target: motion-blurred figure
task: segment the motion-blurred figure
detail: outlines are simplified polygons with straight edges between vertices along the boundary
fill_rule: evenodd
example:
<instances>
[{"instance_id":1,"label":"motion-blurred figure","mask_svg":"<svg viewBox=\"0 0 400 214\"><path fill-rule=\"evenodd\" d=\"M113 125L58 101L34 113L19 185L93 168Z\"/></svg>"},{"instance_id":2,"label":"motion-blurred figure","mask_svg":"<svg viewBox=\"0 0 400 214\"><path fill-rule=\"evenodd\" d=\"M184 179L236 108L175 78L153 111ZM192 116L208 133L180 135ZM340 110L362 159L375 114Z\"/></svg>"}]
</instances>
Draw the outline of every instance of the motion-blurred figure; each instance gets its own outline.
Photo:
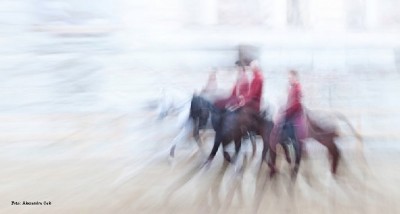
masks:
<instances>
[{"instance_id":1,"label":"motion-blurred figure","mask_svg":"<svg viewBox=\"0 0 400 214\"><path fill-rule=\"evenodd\" d=\"M156 112L157 116L158 116L158 120L164 119L167 116L173 113L180 115L184 110L188 111L188 110L190 106L190 94L185 92L180 89L171 87L167 87L169 88L162 88L159 96L158 101Z\"/></svg>"},{"instance_id":2,"label":"motion-blurred figure","mask_svg":"<svg viewBox=\"0 0 400 214\"><path fill-rule=\"evenodd\" d=\"M272 149L270 161L269 165L272 170L270 174L274 174L275 172L276 145L281 141L287 139L292 139L294 142L296 156L294 172L293 175L296 175L298 171L301 157L301 153L303 152L303 142L307 135L305 115L303 110L301 85L298 79L298 73L294 70L290 70L288 78L289 80L289 90L288 97L286 105L278 117L270 137L270 144ZM282 136L287 136L283 140Z\"/></svg>"},{"instance_id":3,"label":"motion-blurred figure","mask_svg":"<svg viewBox=\"0 0 400 214\"><path fill-rule=\"evenodd\" d=\"M248 93L242 98L240 97L241 102L240 105L241 106L245 105L250 107L258 112L260 111L261 101L263 89L263 77L262 72L257 62L258 61L252 61L250 64L251 69L253 73L253 79L252 79Z\"/></svg>"},{"instance_id":4,"label":"motion-blurred figure","mask_svg":"<svg viewBox=\"0 0 400 214\"><path fill-rule=\"evenodd\" d=\"M295 148L296 158L292 176L295 179L297 175L302 157L302 153L306 152L304 148L305 140L310 138L314 140L327 148L331 161L331 173L336 174L338 164L340 157L340 150L335 141L338 136L339 138L339 128L332 116L331 119L322 122L316 118L314 113L308 109L304 108L301 101L302 97L301 86L298 79L298 73L292 69L289 73L289 80L290 86L287 104L277 121L270 136L270 160L269 165L271 169L271 173L274 174L276 170L275 166L276 154L276 145L282 141L292 141ZM335 115L337 119L346 123L360 143L362 147L362 137L354 128L345 116L337 112ZM323 114L324 118L328 116L328 114Z\"/></svg>"},{"instance_id":5,"label":"motion-blurred figure","mask_svg":"<svg viewBox=\"0 0 400 214\"><path fill-rule=\"evenodd\" d=\"M202 89L202 93L208 93L212 92L211 93L216 91L217 89L217 82L216 75L217 71L214 68L214 71L213 69L209 75L209 77L205 87Z\"/></svg>"},{"instance_id":6,"label":"motion-blurred figure","mask_svg":"<svg viewBox=\"0 0 400 214\"><path fill-rule=\"evenodd\" d=\"M204 97L208 100L212 102L216 101L218 96L217 90L218 90L217 76L216 78L217 70L215 69L210 72L207 83L201 91L200 95Z\"/></svg>"},{"instance_id":7,"label":"motion-blurred figure","mask_svg":"<svg viewBox=\"0 0 400 214\"><path fill-rule=\"evenodd\" d=\"M192 120L189 116L190 111L191 107L191 103L189 101L181 113L178 122L181 128L179 132L176 137L172 140L171 144L172 144L170 151L170 156L174 158L176 147L178 143L182 143L184 139L186 139L191 136L194 126L195 121ZM206 84L204 88L200 91L200 96L204 97L211 102L215 101L217 94L217 82L216 73L218 72L214 68L210 73ZM198 135L192 135L195 139L198 146L199 146L200 152L203 152L202 147L202 143ZM208 115L207 115L200 125L201 129L207 129Z\"/></svg>"},{"instance_id":8,"label":"motion-blurred figure","mask_svg":"<svg viewBox=\"0 0 400 214\"><path fill-rule=\"evenodd\" d=\"M236 61L236 65L238 69L238 75L237 80L235 86L234 86L231 94L228 98L220 99L215 102L215 106L221 109L229 108L233 107L238 106L247 94L249 90L249 82L246 73L245 66L240 61Z\"/></svg>"},{"instance_id":9,"label":"motion-blurred figure","mask_svg":"<svg viewBox=\"0 0 400 214\"><path fill-rule=\"evenodd\" d=\"M304 119L304 114L302 102L302 91L300 83L298 79L298 73L294 70L289 70L289 82L290 86L287 103L286 108L284 112L284 129L285 127L292 138L297 140L303 139L305 135Z\"/></svg>"}]
</instances>

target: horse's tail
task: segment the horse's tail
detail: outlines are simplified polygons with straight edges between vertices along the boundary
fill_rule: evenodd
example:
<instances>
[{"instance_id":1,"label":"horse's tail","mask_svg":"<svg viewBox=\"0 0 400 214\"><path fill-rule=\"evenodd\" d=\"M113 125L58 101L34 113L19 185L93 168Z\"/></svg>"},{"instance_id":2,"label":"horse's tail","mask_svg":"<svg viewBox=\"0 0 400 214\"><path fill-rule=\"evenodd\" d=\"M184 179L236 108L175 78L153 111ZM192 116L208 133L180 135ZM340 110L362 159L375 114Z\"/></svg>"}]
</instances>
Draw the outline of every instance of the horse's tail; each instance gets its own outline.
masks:
<instances>
[{"instance_id":1,"label":"horse's tail","mask_svg":"<svg viewBox=\"0 0 400 214\"><path fill-rule=\"evenodd\" d=\"M364 153L363 154L364 148L363 138L362 136L352 125L345 115L341 113L337 112L335 112L336 117L340 120L346 123L349 128L350 128L354 135L357 139L358 145L358 149L360 150L362 158L365 160Z\"/></svg>"},{"instance_id":2,"label":"horse's tail","mask_svg":"<svg viewBox=\"0 0 400 214\"><path fill-rule=\"evenodd\" d=\"M341 113L337 112L335 114L337 118L341 120L346 123L353 133L354 135L361 144L363 140L362 138L362 135L354 128L350 122L346 117L346 116Z\"/></svg>"}]
</instances>

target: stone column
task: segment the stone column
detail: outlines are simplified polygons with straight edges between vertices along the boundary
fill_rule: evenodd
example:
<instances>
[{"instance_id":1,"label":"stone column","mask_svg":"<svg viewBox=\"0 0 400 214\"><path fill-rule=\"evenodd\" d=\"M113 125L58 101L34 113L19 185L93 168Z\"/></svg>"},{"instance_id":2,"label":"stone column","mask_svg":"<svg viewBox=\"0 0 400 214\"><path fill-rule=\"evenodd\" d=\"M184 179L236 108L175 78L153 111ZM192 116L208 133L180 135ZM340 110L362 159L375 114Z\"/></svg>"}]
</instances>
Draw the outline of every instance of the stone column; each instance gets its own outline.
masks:
<instances>
[{"instance_id":1,"label":"stone column","mask_svg":"<svg viewBox=\"0 0 400 214\"><path fill-rule=\"evenodd\" d=\"M202 25L213 25L218 23L218 4L217 0L182 0L183 9L186 17L185 23L189 24Z\"/></svg>"},{"instance_id":2,"label":"stone column","mask_svg":"<svg viewBox=\"0 0 400 214\"><path fill-rule=\"evenodd\" d=\"M274 18L274 26L278 29L285 29L287 26L287 1L275 1L273 16Z\"/></svg>"},{"instance_id":3,"label":"stone column","mask_svg":"<svg viewBox=\"0 0 400 214\"><path fill-rule=\"evenodd\" d=\"M214 25L218 23L218 4L217 0L203 0L202 3L202 8L203 10L201 14L201 24L208 25Z\"/></svg>"},{"instance_id":4,"label":"stone column","mask_svg":"<svg viewBox=\"0 0 400 214\"><path fill-rule=\"evenodd\" d=\"M347 29L351 30L355 30L364 29L365 27L365 18L366 8L365 3L366 5L366 0L353 0L349 1L345 1L345 3L346 21Z\"/></svg>"},{"instance_id":5,"label":"stone column","mask_svg":"<svg viewBox=\"0 0 400 214\"><path fill-rule=\"evenodd\" d=\"M378 5L376 0L365 0L365 12L366 10L365 16L366 28L369 29L373 29L377 27L378 25Z\"/></svg>"},{"instance_id":6,"label":"stone column","mask_svg":"<svg viewBox=\"0 0 400 214\"><path fill-rule=\"evenodd\" d=\"M287 24L287 3L286 1L266 0L259 0L258 2L260 9L261 16L262 22L266 27L274 29L279 30L285 29Z\"/></svg>"},{"instance_id":7,"label":"stone column","mask_svg":"<svg viewBox=\"0 0 400 214\"><path fill-rule=\"evenodd\" d=\"M300 4L301 4L300 0L288 0L287 3L287 16L288 24L292 26L302 26L303 24L302 16L301 15Z\"/></svg>"}]
</instances>

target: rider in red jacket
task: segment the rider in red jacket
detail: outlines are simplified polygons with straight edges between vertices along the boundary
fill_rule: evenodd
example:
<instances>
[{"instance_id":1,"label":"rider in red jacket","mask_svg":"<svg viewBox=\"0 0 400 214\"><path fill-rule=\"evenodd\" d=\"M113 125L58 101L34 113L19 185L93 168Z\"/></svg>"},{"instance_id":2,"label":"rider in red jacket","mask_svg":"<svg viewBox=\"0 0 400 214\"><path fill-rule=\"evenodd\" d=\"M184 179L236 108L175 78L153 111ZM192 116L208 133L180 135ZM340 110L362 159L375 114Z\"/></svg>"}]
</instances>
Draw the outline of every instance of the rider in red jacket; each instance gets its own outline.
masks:
<instances>
[{"instance_id":1,"label":"rider in red jacket","mask_svg":"<svg viewBox=\"0 0 400 214\"><path fill-rule=\"evenodd\" d=\"M236 83L232 91L231 95L227 98L216 101L215 104L218 108L224 109L229 107L238 105L240 102L241 97L245 97L248 92L249 88L249 83L245 70L244 66L241 65L240 62L236 62L236 64L239 68L238 78Z\"/></svg>"},{"instance_id":2,"label":"rider in red jacket","mask_svg":"<svg viewBox=\"0 0 400 214\"><path fill-rule=\"evenodd\" d=\"M249 82L245 72L244 68L239 71L239 72L237 81L232 91L231 96L232 97L236 98L241 96L245 96L248 93L249 89Z\"/></svg>"},{"instance_id":3,"label":"rider in red jacket","mask_svg":"<svg viewBox=\"0 0 400 214\"><path fill-rule=\"evenodd\" d=\"M298 80L298 76L296 71L292 70L291 70L289 74L290 89L289 92L286 110L285 111L285 118L286 120L290 120L302 112L303 109L301 101L302 97L301 86Z\"/></svg>"},{"instance_id":4,"label":"rider in red jacket","mask_svg":"<svg viewBox=\"0 0 400 214\"><path fill-rule=\"evenodd\" d=\"M297 172L299 165L299 161L304 148L303 146L304 140L307 136L306 119L302 102L302 92L300 83L298 79L298 72L292 69L289 73L289 79L290 87L286 107L279 118L278 118L270 136L270 146L273 152L271 158L270 166L275 167L276 147L277 144L281 135L279 133L283 131L291 138L295 140L297 143L293 144L297 147L296 152L296 164L295 169Z\"/></svg>"},{"instance_id":5,"label":"rider in red jacket","mask_svg":"<svg viewBox=\"0 0 400 214\"><path fill-rule=\"evenodd\" d=\"M253 79L250 85L250 88L248 93L243 98L241 105L246 105L251 107L258 112L260 111L261 100L262 96L263 86L263 75L261 70L255 61L253 61L250 65L251 68L253 72Z\"/></svg>"}]
</instances>

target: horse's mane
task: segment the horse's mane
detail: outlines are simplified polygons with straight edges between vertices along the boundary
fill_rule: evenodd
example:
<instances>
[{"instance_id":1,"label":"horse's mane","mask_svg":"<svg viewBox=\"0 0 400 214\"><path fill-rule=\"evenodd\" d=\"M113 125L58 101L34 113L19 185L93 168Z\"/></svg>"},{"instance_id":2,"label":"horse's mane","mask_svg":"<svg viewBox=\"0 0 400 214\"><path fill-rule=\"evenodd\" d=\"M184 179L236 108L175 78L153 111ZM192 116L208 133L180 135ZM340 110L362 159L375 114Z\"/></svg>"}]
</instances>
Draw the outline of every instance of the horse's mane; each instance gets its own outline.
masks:
<instances>
[{"instance_id":1,"label":"horse's mane","mask_svg":"<svg viewBox=\"0 0 400 214\"><path fill-rule=\"evenodd\" d=\"M208 100L203 97L199 95L194 95L192 100L197 99L200 101L199 105L201 105L197 107L200 107L202 109L206 109L212 112L213 113L220 113L221 111L213 104Z\"/></svg>"}]
</instances>

